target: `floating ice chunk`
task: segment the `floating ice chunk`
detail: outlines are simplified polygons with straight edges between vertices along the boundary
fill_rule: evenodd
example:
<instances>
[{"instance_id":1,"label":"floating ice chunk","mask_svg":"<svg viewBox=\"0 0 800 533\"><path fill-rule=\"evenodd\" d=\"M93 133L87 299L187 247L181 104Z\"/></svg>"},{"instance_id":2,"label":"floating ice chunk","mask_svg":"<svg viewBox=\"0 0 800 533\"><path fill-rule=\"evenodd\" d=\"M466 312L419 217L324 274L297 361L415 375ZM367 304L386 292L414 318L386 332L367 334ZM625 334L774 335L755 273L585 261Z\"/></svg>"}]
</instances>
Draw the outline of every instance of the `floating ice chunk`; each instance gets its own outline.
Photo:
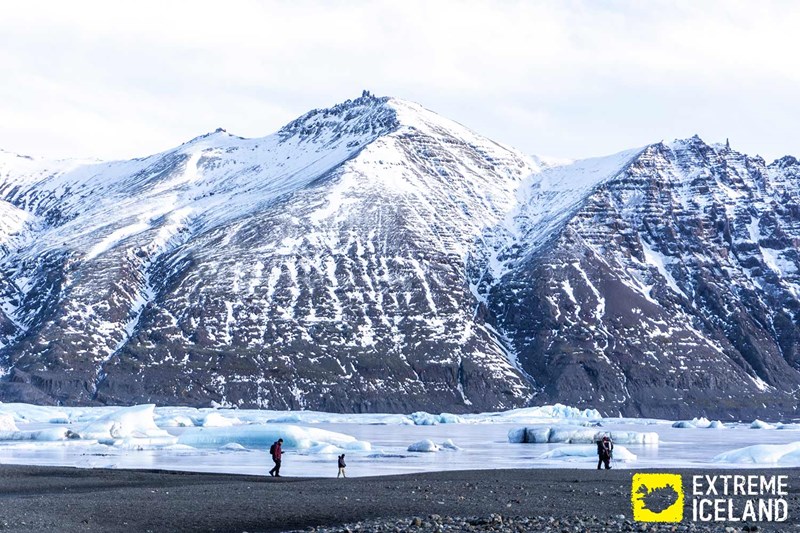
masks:
<instances>
[{"instance_id":1,"label":"floating ice chunk","mask_svg":"<svg viewBox=\"0 0 800 533\"><path fill-rule=\"evenodd\" d=\"M306 453L310 454L329 455L337 455L342 453L342 448L329 444L319 444L321 445L314 446L306 450Z\"/></svg>"},{"instance_id":2,"label":"floating ice chunk","mask_svg":"<svg viewBox=\"0 0 800 533\"><path fill-rule=\"evenodd\" d=\"M615 443L630 444L656 444L659 440L658 434L654 432L614 431L599 431L595 428L590 428L579 426L561 425L563 426L537 426L526 428L509 430L508 441L514 443L556 443L585 444L594 443L604 435L608 435Z\"/></svg>"},{"instance_id":3,"label":"floating ice chunk","mask_svg":"<svg viewBox=\"0 0 800 533\"><path fill-rule=\"evenodd\" d=\"M548 442L557 443L591 443L597 440L597 432L595 429L571 426L556 426L551 428L548 437Z\"/></svg>"},{"instance_id":4,"label":"floating ice chunk","mask_svg":"<svg viewBox=\"0 0 800 533\"><path fill-rule=\"evenodd\" d=\"M13 415L6 413L0 413L0 432L13 432L20 431L16 425Z\"/></svg>"},{"instance_id":5,"label":"floating ice chunk","mask_svg":"<svg viewBox=\"0 0 800 533\"><path fill-rule=\"evenodd\" d=\"M525 424L545 423L549 421L555 422L560 419L568 419L573 423L595 421L603 418L599 411L592 409L580 409L559 404L553 405L516 409L495 413L483 413L475 415L465 415L466 420L477 422L511 423L515 422Z\"/></svg>"},{"instance_id":6,"label":"floating ice chunk","mask_svg":"<svg viewBox=\"0 0 800 533\"><path fill-rule=\"evenodd\" d=\"M348 442L339 446L346 450L355 451L371 451L372 448L370 443L365 441L361 441L355 440L357 441Z\"/></svg>"},{"instance_id":7,"label":"floating ice chunk","mask_svg":"<svg viewBox=\"0 0 800 533\"><path fill-rule=\"evenodd\" d=\"M44 406L39 406L21 403L4 403L0 405L0 413L6 413L12 415L16 422L33 423L50 423L54 424L61 423L70 423L70 417L63 411L59 408Z\"/></svg>"},{"instance_id":8,"label":"floating ice chunk","mask_svg":"<svg viewBox=\"0 0 800 533\"><path fill-rule=\"evenodd\" d=\"M695 418L690 421L678 421L672 424L672 427L677 428L686 428L690 429L695 428L710 428L713 423L704 417L700 418Z\"/></svg>"},{"instance_id":9,"label":"floating ice chunk","mask_svg":"<svg viewBox=\"0 0 800 533\"><path fill-rule=\"evenodd\" d=\"M304 422L302 418L296 414L290 414L267 420L267 422L272 423L299 423Z\"/></svg>"},{"instance_id":10,"label":"floating ice chunk","mask_svg":"<svg viewBox=\"0 0 800 533\"><path fill-rule=\"evenodd\" d=\"M708 428L713 429L726 429L726 426L721 421L717 420L713 421L712 421L708 427Z\"/></svg>"},{"instance_id":11,"label":"floating ice chunk","mask_svg":"<svg viewBox=\"0 0 800 533\"><path fill-rule=\"evenodd\" d=\"M0 441L44 441L48 442L63 441L76 438L76 434L64 427L55 427L53 428L46 428L38 430L26 431L19 430L13 431L4 431L0 432Z\"/></svg>"},{"instance_id":12,"label":"floating ice chunk","mask_svg":"<svg viewBox=\"0 0 800 533\"><path fill-rule=\"evenodd\" d=\"M200 425L203 427L229 427L235 425L240 425L242 421L235 417L229 418L222 415L219 412L213 411L207 414Z\"/></svg>"},{"instance_id":13,"label":"floating ice chunk","mask_svg":"<svg viewBox=\"0 0 800 533\"><path fill-rule=\"evenodd\" d=\"M156 419L156 423L158 427L194 427L195 425L194 420L188 416L182 415L177 415L173 416L167 416Z\"/></svg>"},{"instance_id":14,"label":"floating ice chunk","mask_svg":"<svg viewBox=\"0 0 800 533\"><path fill-rule=\"evenodd\" d=\"M285 424L254 424L227 427L189 428L177 438L179 443L199 447L220 447L230 443L237 443L248 448L267 448L281 437L284 441L284 449L308 449L321 444L331 444L340 448L369 450L372 446L367 442L361 442L349 435L315 428L297 426Z\"/></svg>"},{"instance_id":15,"label":"floating ice chunk","mask_svg":"<svg viewBox=\"0 0 800 533\"><path fill-rule=\"evenodd\" d=\"M459 424L464 423L464 419L458 415L453 414L449 413L441 413L439 416L440 423L445 424Z\"/></svg>"},{"instance_id":16,"label":"floating ice chunk","mask_svg":"<svg viewBox=\"0 0 800 533\"><path fill-rule=\"evenodd\" d=\"M508 441L511 443L522 443L527 442L526 437L527 428L513 428L508 433Z\"/></svg>"},{"instance_id":17,"label":"floating ice chunk","mask_svg":"<svg viewBox=\"0 0 800 533\"><path fill-rule=\"evenodd\" d=\"M731 450L715 456L712 461L718 463L749 464L778 464L790 466L800 466L800 441L786 444L763 444L750 446Z\"/></svg>"},{"instance_id":18,"label":"floating ice chunk","mask_svg":"<svg viewBox=\"0 0 800 533\"><path fill-rule=\"evenodd\" d=\"M88 423L75 431L83 439L94 439L104 442L127 438L173 438L170 434L156 425L154 419L154 404L146 404L117 409Z\"/></svg>"},{"instance_id":19,"label":"floating ice chunk","mask_svg":"<svg viewBox=\"0 0 800 533\"><path fill-rule=\"evenodd\" d=\"M415 425L431 425L460 423L464 423L464 419L458 415L447 413L442 413L439 415L435 415L421 411L413 413L409 416Z\"/></svg>"},{"instance_id":20,"label":"floating ice chunk","mask_svg":"<svg viewBox=\"0 0 800 533\"><path fill-rule=\"evenodd\" d=\"M120 439L116 439L111 443L114 447L127 450L134 450L138 451L147 450L158 450L172 447L176 445L177 438L173 436L163 436L161 437L125 437ZM104 439L98 441L105 444L109 442Z\"/></svg>"},{"instance_id":21,"label":"floating ice chunk","mask_svg":"<svg viewBox=\"0 0 800 533\"><path fill-rule=\"evenodd\" d=\"M766 422L756 419L751 423L750 428L753 429L775 429L775 426Z\"/></svg>"},{"instance_id":22,"label":"floating ice chunk","mask_svg":"<svg viewBox=\"0 0 800 533\"><path fill-rule=\"evenodd\" d=\"M441 443L440 447L443 449L456 450L461 450L461 448L455 444L452 440L453 439L446 439L445 441Z\"/></svg>"},{"instance_id":23,"label":"floating ice chunk","mask_svg":"<svg viewBox=\"0 0 800 533\"><path fill-rule=\"evenodd\" d=\"M559 447L542 454L538 459L583 460L589 458L597 458L597 447L593 445L578 445L576 446ZM623 446L615 445L613 452L613 460L627 462L636 460L638 457Z\"/></svg>"},{"instance_id":24,"label":"floating ice chunk","mask_svg":"<svg viewBox=\"0 0 800 533\"><path fill-rule=\"evenodd\" d=\"M424 452L428 453L433 452L438 452L440 449L440 447L432 441L428 439L425 439L410 445L407 449L407 451L414 452Z\"/></svg>"},{"instance_id":25,"label":"floating ice chunk","mask_svg":"<svg viewBox=\"0 0 800 533\"><path fill-rule=\"evenodd\" d=\"M240 444L233 442L225 445L221 447L221 450L230 451L249 451L249 450ZM186 446L188 447L186 448L192 448L190 447Z\"/></svg>"},{"instance_id":26,"label":"floating ice chunk","mask_svg":"<svg viewBox=\"0 0 800 533\"><path fill-rule=\"evenodd\" d=\"M407 451L414 452L437 452L441 450L448 450L453 451L462 450L450 439L446 439L442 444L437 444L428 439L425 439L410 445L407 449Z\"/></svg>"},{"instance_id":27,"label":"floating ice chunk","mask_svg":"<svg viewBox=\"0 0 800 533\"><path fill-rule=\"evenodd\" d=\"M195 448L187 445L177 444L172 444L164 447L160 450L165 450L171 452L179 452L192 453L197 451Z\"/></svg>"}]
</instances>

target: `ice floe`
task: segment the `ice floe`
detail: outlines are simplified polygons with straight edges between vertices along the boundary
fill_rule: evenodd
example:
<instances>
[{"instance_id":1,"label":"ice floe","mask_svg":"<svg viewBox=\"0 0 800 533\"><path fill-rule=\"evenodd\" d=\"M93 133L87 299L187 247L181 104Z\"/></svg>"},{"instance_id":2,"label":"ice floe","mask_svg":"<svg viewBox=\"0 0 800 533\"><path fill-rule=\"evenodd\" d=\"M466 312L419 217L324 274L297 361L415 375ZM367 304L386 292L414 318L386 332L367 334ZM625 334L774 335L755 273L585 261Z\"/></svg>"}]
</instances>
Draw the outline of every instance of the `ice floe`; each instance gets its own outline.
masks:
<instances>
[{"instance_id":1,"label":"ice floe","mask_svg":"<svg viewBox=\"0 0 800 533\"><path fill-rule=\"evenodd\" d=\"M439 445L429 439L424 439L408 446L407 451L414 452L421 452L426 453L437 452L441 450L449 450L456 451L462 449L454 443L451 439L447 439Z\"/></svg>"},{"instance_id":2,"label":"ice floe","mask_svg":"<svg viewBox=\"0 0 800 533\"><path fill-rule=\"evenodd\" d=\"M725 425L719 420L711 421L704 417L699 418L695 418L691 420L677 421L672 424L672 427L677 428L691 429L698 428L703 429L707 428L712 429L724 429Z\"/></svg>"},{"instance_id":3,"label":"ice floe","mask_svg":"<svg viewBox=\"0 0 800 533\"><path fill-rule=\"evenodd\" d=\"M265 424L261 425L243 425L227 427L198 427L186 429L178 438L178 443L198 447L210 447L217 448L232 443L236 443L249 448L258 448L267 449L274 442L282 437L284 449L308 449L321 445L331 445L344 450L360 450L367 451L372 448L369 442L358 441L355 437L348 435L316 428L304 427L286 424Z\"/></svg>"},{"instance_id":4,"label":"ice floe","mask_svg":"<svg viewBox=\"0 0 800 533\"><path fill-rule=\"evenodd\" d=\"M512 443L566 443L573 444L592 443L607 435L616 443L631 444L657 444L660 436L655 432L617 431L607 431L597 428L565 425L557 426L537 426L525 428L516 428L509 431L507 440Z\"/></svg>"},{"instance_id":5,"label":"ice floe","mask_svg":"<svg viewBox=\"0 0 800 533\"><path fill-rule=\"evenodd\" d=\"M786 444L759 444L731 450L720 454L714 457L712 461L716 463L743 464L764 464L790 466L800 466L800 442L794 442Z\"/></svg>"},{"instance_id":6,"label":"ice floe","mask_svg":"<svg viewBox=\"0 0 800 533\"><path fill-rule=\"evenodd\" d=\"M130 407L120 408L89 422L75 430L81 439L94 439L101 442L114 441L121 439L164 439L174 441L173 436L157 426L154 420L154 414L155 404L143 404Z\"/></svg>"},{"instance_id":7,"label":"ice floe","mask_svg":"<svg viewBox=\"0 0 800 533\"><path fill-rule=\"evenodd\" d=\"M554 459L571 461L576 460L585 460L589 458L597 460L597 447L593 445L577 445L575 446L568 446L556 448L542 454L538 459ZM623 446L615 445L613 452L613 460L626 462L635 461L638 457Z\"/></svg>"}]
</instances>

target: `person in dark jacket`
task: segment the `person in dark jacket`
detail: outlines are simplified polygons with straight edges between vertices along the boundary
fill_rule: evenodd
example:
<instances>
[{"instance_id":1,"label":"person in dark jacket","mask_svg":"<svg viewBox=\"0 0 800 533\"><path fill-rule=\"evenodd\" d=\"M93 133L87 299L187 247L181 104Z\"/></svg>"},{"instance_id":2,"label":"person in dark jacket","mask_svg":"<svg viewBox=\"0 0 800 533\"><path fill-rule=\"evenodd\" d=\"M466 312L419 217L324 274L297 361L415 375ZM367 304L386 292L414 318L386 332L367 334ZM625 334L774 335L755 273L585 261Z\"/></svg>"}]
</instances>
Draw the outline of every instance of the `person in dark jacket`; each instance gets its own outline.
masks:
<instances>
[{"instance_id":1,"label":"person in dark jacket","mask_svg":"<svg viewBox=\"0 0 800 533\"><path fill-rule=\"evenodd\" d=\"M341 454L338 458L338 471L337 478L342 477L346 478L345 471L346 464L345 463L345 454Z\"/></svg>"},{"instance_id":2,"label":"person in dark jacket","mask_svg":"<svg viewBox=\"0 0 800 533\"><path fill-rule=\"evenodd\" d=\"M281 460L283 452L282 449L283 439L279 438L276 442L274 442L270 448L270 453L273 461L275 465L269 472L270 476L281 477L279 473L281 465Z\"/></svg>"},{"instance_id":3,"label":"person in dark jacket","mask_svg":"<svg viewBox=\"0 0 800 533\"><path fill-rule=\"evenodd\" d=\"M612 457L613 447L613 443L609 437L606 435L597 441L598 462L597 469L601 470L601 465L605 464L605 469L611 469L610 462Z\"/></svg>"}]
</instances>

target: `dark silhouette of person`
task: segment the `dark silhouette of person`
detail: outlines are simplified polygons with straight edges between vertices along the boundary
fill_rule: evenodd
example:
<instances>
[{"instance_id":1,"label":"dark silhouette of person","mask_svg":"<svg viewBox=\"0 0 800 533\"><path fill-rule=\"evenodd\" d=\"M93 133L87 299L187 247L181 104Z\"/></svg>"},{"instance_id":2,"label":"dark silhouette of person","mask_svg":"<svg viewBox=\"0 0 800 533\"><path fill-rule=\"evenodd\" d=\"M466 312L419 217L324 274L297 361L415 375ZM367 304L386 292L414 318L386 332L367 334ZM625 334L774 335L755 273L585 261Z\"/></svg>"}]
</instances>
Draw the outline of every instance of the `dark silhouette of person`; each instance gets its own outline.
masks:
<instances>
[{"instance_id":1,"label":"dark silhouette of person","mask_svg":"<svg viewBox=\"0 0 800 533\"><path fill-rule=\"evenodd\" d=\"M345 471L346 464L345 463L345 454L341 454L338 458L338 471L337 478L342 477L346 478Z\"/></svg>"},{"instance_id":2,"label":"dark silhouette of person","mask_svg":"<svg viewBox=\"0 0 800 533\"><path fill-rule=\"evenodd\" d=\"M281 477L279 473L280 471L282 454L284 453L282 450L283 439L279 438L276 442L274 442L270 448L270 453L273 461L275 465L269 472L270 476Z\"/></svg>"},{"instance_id":3,"label":"dark silhouette of person","mask_svg":"<svg viewBox=\"0 0 800 533\"><path fill-rule=\"evenodd\" d=\"M612 457L613 447L613 443L607 435L597 441L598 462L597 469L601 470L601 465L605 465L605 469L611 469L610 462Z\"/></svg>"}]
</instances>

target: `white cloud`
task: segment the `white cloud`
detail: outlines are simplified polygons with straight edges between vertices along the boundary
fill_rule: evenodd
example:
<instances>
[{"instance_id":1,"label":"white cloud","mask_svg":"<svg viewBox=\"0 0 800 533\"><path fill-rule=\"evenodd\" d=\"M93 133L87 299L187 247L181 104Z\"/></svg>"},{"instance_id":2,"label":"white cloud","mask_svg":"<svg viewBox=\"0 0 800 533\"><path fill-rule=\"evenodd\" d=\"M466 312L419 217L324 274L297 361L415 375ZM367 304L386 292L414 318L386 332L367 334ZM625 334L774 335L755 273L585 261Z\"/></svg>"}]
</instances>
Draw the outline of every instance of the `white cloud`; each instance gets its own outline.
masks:
<instances>
[{"instance_id":1,"label":"white cloud","mask_svg":"<svg viewBox=\"0 0 800 533\"><path fill-rule=\"evenodd\" d=\"M361 88L415 100L486 135L526 151L561 156L595 155L696 133L713 142L730 136L733 147L770 157L800 152L794 131L800 115L796 100L800 87L799 48L800 6L797 2L673 1L624 2L564 1L553 2L471 1L327 2L302 0L291 2L22 2L5 5L0 22L0 118L0 147L17 152L58 156L131 157L161 151L220 125L242 136L264 136L305 111L359 95Z\"/></svg>"}]
</instances>

